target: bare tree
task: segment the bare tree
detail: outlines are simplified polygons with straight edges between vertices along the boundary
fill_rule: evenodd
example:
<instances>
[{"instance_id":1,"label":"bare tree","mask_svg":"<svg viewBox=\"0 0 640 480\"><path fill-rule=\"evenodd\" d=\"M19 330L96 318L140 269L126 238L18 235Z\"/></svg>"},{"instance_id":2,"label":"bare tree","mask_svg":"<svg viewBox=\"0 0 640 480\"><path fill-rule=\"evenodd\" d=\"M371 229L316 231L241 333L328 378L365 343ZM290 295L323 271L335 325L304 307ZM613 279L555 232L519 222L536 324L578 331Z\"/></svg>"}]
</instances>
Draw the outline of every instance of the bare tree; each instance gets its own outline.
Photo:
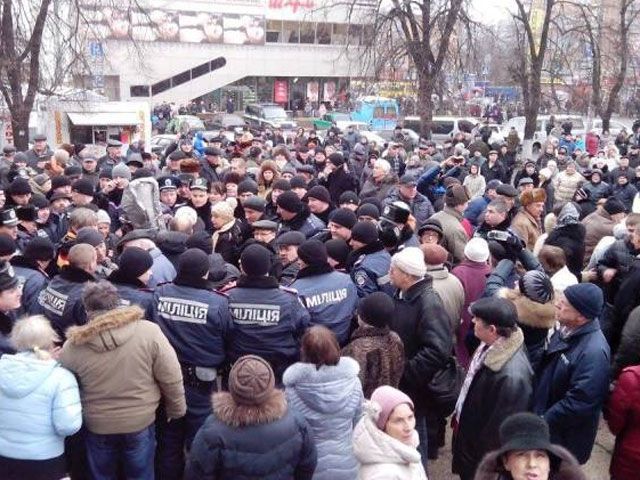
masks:
<instances>
[{"instance_id":1,"label":"bare tree","mask_svg":"<svg viewBox=\"0 0 640 480\"><path fill-rule=\"evenodd\" d=\"M52 95L59 86L69 81L71 74L75 72L91 72L87 52L89 40L101 41L103 34L92 29L85 16L86 0L26 0L22 1L0 0L0 91L10 113L15 146L20 150L28 149L29 115L33 109L37 94ZM135 0L103 0L98 3L103 8L116 6L119 10L144 12Z\"/></svg>"},{"instance_id":2,"label":"bare tree","mask_svg":"<svg viewBox=\"0 0 640 480\"><path fill-rule=\"evenodd\" d=\"M549 33L552 22L556 0L545 0L543 9L532 13L537 16L543 14L538 19L539 24L534 32L530 19L531 12L526 9L525 3L530 6L531 2L523 0L514 0L518 10L512 14L518 33L520 41L517 46L518 56L517 63L510 68L513 78L520 84L522 91L524 112L526 120L523 143L525 151L525 155L530 153L541 101L541 78L548 46Z\"/></svg>"},{"instance_id":3,"label":"bare tree","mask_svg":"<svg viewBox=\"0 0 640 480\"><path fill-rule=\"evenodd\" d=\"M364 54L371 59L367 62L371 73L379 72L380 68L394 59L409 58L416 75L416 81L418 96L418 113L421 117L422 135L429 135L434 109L432 95L438 91L442 73L449 55L453 35L465 35L469 30L457 28L461 25L468 26L471 22L467 14L465 0L373 0L365 3L370 16L368 20L372 25L370 36L375 39ZM359 0L344 0L348 3L349 21L361 18L363 1Z\"/></svg>"}]
</instances>

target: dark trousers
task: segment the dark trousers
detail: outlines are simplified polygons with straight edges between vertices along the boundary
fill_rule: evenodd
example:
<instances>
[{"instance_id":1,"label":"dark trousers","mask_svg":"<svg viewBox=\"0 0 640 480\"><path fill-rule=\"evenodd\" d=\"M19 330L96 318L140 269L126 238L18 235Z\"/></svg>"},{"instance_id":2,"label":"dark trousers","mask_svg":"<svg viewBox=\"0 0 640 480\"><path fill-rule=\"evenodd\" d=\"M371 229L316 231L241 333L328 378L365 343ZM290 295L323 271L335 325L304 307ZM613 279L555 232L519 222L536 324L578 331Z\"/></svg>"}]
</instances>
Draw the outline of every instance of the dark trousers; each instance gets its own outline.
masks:
<instances>
[{"instance_id":1,"label":"dark trousers","mask_svg":"<svg viewBox=\"0 0 640 480\"><path fill-rule=\"evenodd\" d=\"M62 455L51 459L41 460L28 460L16 459L0 456L0 477L4 480L58 480L66 476L66 464L64 455Z\"/></svg>"},{"instance_id":2,"label":"dark trousers","mask_svg":"<svg viewBox=\"0 0 640 480\"><path fill-rule=\"evenodd\" d=\"M95 480L118 480L120 471L125 478L140 480L154 480L154 461L156 441L155 436L155 424L151 425L137 432L124 434L95 434L88 431L86 436L87 456L91 476Z\"/></svg>"}]
</instances>

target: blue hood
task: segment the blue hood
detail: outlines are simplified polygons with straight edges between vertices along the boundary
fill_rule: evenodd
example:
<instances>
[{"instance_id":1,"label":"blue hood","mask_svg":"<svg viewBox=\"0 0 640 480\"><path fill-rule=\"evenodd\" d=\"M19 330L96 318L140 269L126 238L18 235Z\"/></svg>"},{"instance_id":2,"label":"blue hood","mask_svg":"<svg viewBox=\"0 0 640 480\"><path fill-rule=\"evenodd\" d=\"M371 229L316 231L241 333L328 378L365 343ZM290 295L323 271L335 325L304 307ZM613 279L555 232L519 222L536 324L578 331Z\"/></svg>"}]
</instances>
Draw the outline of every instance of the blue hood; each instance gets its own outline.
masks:
<instances>
[{"instance_id":1,"label":"blue hood","mask_svg":"<svg viewBox=\"0 0 640 480\"><path fill-rule=\"evenodd\" d=\"M24 352L13 355L5 355L0 358L0 391L9 398L24 398L41 385L49 376L58 363L54 360L40 360L35 357L33 353L27 352Z\"/></svg>"}]
</instances>

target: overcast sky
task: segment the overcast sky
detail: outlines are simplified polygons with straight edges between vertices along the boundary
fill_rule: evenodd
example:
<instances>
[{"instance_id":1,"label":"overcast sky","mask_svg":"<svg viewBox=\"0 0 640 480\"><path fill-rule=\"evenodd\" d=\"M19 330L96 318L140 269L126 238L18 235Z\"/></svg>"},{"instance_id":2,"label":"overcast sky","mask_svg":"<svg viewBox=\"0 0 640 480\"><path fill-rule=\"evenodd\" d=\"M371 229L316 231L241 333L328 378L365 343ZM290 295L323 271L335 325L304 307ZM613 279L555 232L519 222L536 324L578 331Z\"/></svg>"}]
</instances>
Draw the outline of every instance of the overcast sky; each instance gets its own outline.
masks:
<instances>
[{"instance_id":1,"label":"overcast sky","mask_svg":"<svg viewBox=\"0 0 640 480\"><path fill-rule=\"evenodd\" d=\"M516 3L512 0L472 0L472 17L479 22L494 24L509 17L509 10L514 9Z\"/></svg>"}]
</instances>

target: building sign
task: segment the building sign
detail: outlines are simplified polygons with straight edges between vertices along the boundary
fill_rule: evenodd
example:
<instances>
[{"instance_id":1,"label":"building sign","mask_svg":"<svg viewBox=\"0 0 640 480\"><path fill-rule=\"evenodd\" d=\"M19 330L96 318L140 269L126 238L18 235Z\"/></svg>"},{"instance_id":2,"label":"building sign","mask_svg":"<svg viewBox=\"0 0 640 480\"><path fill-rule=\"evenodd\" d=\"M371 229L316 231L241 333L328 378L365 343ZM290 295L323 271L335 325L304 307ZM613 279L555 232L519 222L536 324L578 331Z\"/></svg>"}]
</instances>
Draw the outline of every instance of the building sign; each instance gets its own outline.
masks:
<instances>
[{"instance_id":1,"label":"building sign","mask_svg":"<svg viewBox=\"0 0 640 480\"><path fill-rule=\"evenodd\" d=\"M89 30L98 38L144 41L185 42L187 43L234 44L264 45L266 36L265 16L261 15L183 11L163 9L153 9L146 12L122 10L115 8L102 8L98 5L84 6Z\"/></svg>"},{"instance_id":2,"label":"building sign","mask_svg":"<svg viewBox=\"0 0 640 480\"><path fill-rule=\"evenodd\" d=\"M334 101L336 96L336 83L333 81L328 81L324 83L324 93L323 100L326 101Z\"/></svg>"},{"instance_id":3,"label":"building sign","mask_svg":"<svg viewBox=\"0 0 640 480\"><path fill-rule=\"evenodd\" d=\"M268 0L268 9L289 9L292 13L296 13L300 10L311 10L315 8L314 0Z\"/></svg>"},{"instance_id":4,"label":"building sign","mask_svg":"<svg viewBox=\"0 0 640 480\"><path fill-rule=\"evenodd\" d=\"M274 101L277 103L288 103L288 80L274 80Z\"/></svg>"}]
</instances>

